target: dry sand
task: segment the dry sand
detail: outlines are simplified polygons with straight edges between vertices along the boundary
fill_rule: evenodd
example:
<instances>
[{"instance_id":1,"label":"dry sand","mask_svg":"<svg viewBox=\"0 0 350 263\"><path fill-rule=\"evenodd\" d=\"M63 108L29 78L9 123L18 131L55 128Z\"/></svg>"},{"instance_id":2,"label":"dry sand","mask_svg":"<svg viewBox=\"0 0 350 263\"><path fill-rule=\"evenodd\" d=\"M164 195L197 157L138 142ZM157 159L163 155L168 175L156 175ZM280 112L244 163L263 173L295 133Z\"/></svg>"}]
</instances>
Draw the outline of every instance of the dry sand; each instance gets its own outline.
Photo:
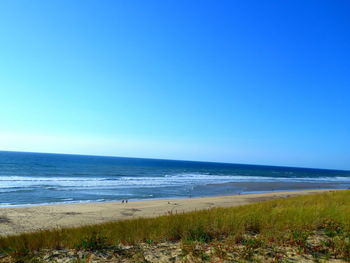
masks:
<instances>
[{"instance_id":1,"label":"dry sand","mask_svg":"<svg viewBox=\"0 0 350 263\"><path fill-rule=\"evenodd\" d=\"M139 217L152 217L178 212L184 212L196 210L206 209L214 207L225 207L236 206L261 201L279 198L324 192L329 190L306 190L302 191L276 192L271 193L251 194L210 197L186 199L158 200L138 201L129 202L128 204L121 204L120 202L100 203L72 204L67 204L24 207L4 208L0 208L0 236L9 235L46 229L69 227L100 223Z\"/></svg>"}]
</instances>

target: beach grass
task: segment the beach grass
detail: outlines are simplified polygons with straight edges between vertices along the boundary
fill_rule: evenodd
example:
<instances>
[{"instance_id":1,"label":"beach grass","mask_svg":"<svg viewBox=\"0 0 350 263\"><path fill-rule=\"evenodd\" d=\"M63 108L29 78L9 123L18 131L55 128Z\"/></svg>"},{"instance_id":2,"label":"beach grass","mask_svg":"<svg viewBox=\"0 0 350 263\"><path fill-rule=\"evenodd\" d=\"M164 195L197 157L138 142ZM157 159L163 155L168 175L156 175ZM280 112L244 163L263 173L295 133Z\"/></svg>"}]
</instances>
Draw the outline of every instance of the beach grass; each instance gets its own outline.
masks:
<instances>
[{"instance_id":1,"label":"beach grass","mask_svg":"<svg viewBox=\"0 0 350 263\"><path fill-rule=\"evenodd\" d=\"M212 244L218 252L218 255L237 245L243 246L245 250L240 250L240 253L246 253L242 257L249 258L257 247L276 247L287 246L296 247L301 253L306 252L318 256L330 257L334 256L350 261L350 190L343 190L267 201L230 208L214 208L206 210L177 214L170 213L167 215L154 218L141 218L74 228L48 230L0 238L0 252L17 258L25 257L43 249L58 249L67 248L87 250L100 250L112 246L123 244L135 245L141 243L155 244L161 242L182 242L183 251L194 254L199 247L192 244ZM309 239L315 235L326 237L323 241L314 246L310 245Z\"/></svg>"}]
</instances>

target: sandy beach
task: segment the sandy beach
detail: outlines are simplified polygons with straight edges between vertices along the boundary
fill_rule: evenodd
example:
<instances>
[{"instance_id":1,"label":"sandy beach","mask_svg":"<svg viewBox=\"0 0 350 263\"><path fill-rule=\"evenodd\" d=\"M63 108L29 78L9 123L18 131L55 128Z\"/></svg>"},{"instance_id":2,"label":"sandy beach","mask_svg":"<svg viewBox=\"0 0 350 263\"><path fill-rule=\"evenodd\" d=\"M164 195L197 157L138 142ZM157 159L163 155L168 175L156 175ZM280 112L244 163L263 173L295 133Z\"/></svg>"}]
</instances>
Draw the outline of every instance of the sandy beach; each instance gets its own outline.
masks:
<instances>
[{"instance_id":1,"label":"sandy beach","mask_svg":"<svg viewBox=\"0 0 350 263\"><path fill-rule=\"evenodd\" d=\"M309 194L321 193L329 190L306 190L302 191L277 192L253 194L210 197L183 199L161 200L136 201L123 204L120 202L98 203L73 204L59 205L51 205L27 207L0 208L0 235L4 236L47 229L71 227L93 224L140 217L153 217L178 212L178 213L204 209L215 207L226 207L235 206L273 199Z\"/></svg>"}]
</instances>

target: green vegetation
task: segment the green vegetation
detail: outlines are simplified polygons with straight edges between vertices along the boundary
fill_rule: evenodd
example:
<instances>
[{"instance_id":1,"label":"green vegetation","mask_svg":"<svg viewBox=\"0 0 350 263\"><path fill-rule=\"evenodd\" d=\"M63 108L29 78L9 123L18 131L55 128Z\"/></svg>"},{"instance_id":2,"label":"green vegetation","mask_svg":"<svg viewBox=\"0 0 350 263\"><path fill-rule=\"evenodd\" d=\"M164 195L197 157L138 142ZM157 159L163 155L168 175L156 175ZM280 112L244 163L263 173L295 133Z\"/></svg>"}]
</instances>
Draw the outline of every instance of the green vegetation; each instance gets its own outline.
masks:
<instances>
[{"instance_id":1,"label":"green vegetation","mask_svg":"<svg viewBox=\"0 0 350 263\"><path fill-rule=\"evenodd\" d=\"M68 229L60 229L0 238L0 252L10 255L16 258L26 257L37 251L44 249L70 248L88 251L101 250L105 248L122 244L136 245L142 243L149 245L165 242L180 241L184 255L191 253L204 261L209 259L204 250L210 245L213 249L215 255L220 258L225 258L229 252L247 260L252 260L258 248L269 248L269 256L277 260L284 255L280 248L287 247L296 248L299 253L311 254L315 259L322 258L341 258L345 260L350 260L350 191L335 191L327 193L274 200L236 207L228 208L219 208L180 214L172 214L155 218L143 218Z\"/></svg>"}]
</instances>

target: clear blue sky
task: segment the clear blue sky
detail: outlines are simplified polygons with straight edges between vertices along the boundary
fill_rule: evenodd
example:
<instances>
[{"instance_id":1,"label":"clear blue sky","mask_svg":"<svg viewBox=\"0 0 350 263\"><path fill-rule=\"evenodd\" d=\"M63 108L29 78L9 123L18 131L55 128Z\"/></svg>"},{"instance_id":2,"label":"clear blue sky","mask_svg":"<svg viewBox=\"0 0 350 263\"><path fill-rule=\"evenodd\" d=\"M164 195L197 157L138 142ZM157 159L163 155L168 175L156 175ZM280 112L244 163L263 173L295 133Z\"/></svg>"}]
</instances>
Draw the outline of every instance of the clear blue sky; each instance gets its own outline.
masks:
<instances>
[{"instance_id":1,"label":"clear blue sky","mask_svg":"<svg viewBox=\"0 0 350 263\"><path fill-rule=\"evenodd\" d=\"M350 169L350 1L190 1L186 0L158 1L73 1L69 0L51 1L26 1L2 0L0 7L0 150L36 151L198 160L329 168Z\"/></svg>"}]
</instances>

